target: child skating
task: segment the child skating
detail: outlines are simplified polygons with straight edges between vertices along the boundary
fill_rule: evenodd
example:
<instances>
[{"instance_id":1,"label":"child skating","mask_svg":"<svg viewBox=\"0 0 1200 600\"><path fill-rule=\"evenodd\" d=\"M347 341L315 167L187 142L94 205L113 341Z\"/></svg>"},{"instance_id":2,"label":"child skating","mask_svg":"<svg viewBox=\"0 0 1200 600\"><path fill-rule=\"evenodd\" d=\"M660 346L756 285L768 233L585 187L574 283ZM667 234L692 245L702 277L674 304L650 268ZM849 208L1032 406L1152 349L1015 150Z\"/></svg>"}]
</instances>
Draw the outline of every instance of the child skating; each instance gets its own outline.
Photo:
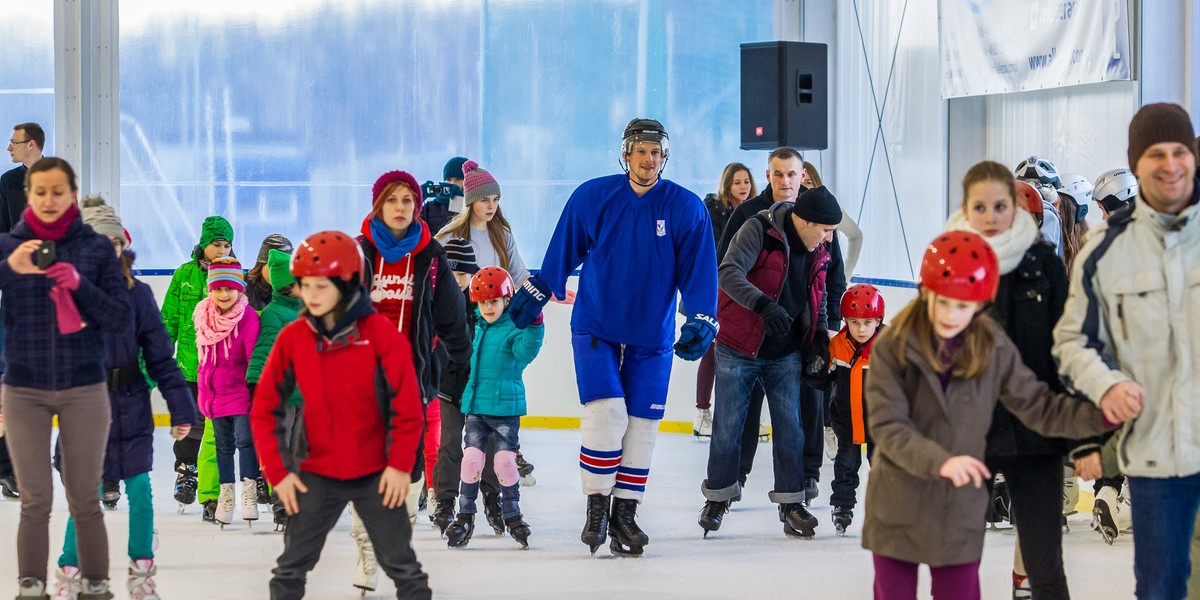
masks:
<instances>
[{"instance_id":1,"label":"child skating","mask_svg":"<svg viewBox=\"0 0 1200 600\"><path fill-rule=\"evenodd\" d=\"M231 523L236 499L234 486L237 475L241 474L241 518L252 522L258 518L257 497L258 462L249 426L250 394L245 375L260 331L260 318L249 306L245 291L244 272L236 258L215 259L209 268L208 281L209 297L199 303L194 312L197 345L199 350L198 385L200 411L212 424L220 486L220 492L214 517L222 527ZM234 458L235 449L238 456L238 469L235 473Z\"/></svg>"},{"instance_id":2,"label":"child skating","mask_svg":"<svg viewBox=\"0 0 1200 600\"><path fill-rule=\"evenodd\" d=\"M316 565L328 534L351 501L373 543L379 567L394 581L399 599L416 600L432 598L426 579L411 544L412 529L404 503L409 490L423 423L423 409L409 343L392 322L374 310L363 286L363 255L357 243L342 232L328 231L312 235L296 249L290 272L299 279L305 314L281 330L261 376L252 410L252 428L264 470L290 517L270 588L272 600L303 598L307 573ZM298 388L304 401L290 436L283 426L286 399Z\"/></svg>"},{"instance_id":3,"label":"child skating","mask_svg":"<svg viewBox=\"0 0 1200 600\"><path fill-rule=\"evenodd\" d=\"M485 452L489 437L495 440L495 470L501 491L501 514L506 530L518 543L527 548L530 529L519 509L520 477L517 463L520 417L526 413L526 400L522 372L536 357L541 347L545 330L540 314L528 328L517 329L506 310L516 287L506 271L498 267L485 267L471 279L470 300L479 306L471 363L470 377L462 397L462 413L466 416L463 436L465 448L462 460L458 515L447 531L448 547L466 546L472 536L482 473L485 465Z\"/></svg>"}]
</instances>

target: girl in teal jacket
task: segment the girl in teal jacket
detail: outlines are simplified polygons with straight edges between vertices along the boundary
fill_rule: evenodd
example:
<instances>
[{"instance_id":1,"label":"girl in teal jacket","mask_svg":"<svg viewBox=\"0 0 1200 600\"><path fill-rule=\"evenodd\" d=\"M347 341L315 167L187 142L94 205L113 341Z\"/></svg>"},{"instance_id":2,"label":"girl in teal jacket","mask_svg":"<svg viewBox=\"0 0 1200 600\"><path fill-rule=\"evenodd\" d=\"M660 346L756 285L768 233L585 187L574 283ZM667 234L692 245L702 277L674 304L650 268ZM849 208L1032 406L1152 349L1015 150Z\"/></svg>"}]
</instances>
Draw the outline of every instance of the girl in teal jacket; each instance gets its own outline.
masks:
<instances>
[{"instance_id":1,"label":"girl in teal jacket","mask_svg":"<svg viewBox=\"0 0 1200 600\"><path fill-rule=\"evenodd\" d=\"M502 518L510 535L525 548L531 532L519 509L519 471L516 463L520 417L526 414L525 387L522 380L522 372L536 357L543 343L544 327L540 314L529 328L518 329L508 315L507 308L514 291L514 284L507 271L498 267L486 267L473 276L470 287L470 300L477 303L478 318L471 360L471 374L462 398L462 413L466 415L458 515L447 531L449 547L465 547L471 538L481 477L485 461L485 447L490 436L495 440L495 471L501 487Z\"/></svg>"}]
</instances>

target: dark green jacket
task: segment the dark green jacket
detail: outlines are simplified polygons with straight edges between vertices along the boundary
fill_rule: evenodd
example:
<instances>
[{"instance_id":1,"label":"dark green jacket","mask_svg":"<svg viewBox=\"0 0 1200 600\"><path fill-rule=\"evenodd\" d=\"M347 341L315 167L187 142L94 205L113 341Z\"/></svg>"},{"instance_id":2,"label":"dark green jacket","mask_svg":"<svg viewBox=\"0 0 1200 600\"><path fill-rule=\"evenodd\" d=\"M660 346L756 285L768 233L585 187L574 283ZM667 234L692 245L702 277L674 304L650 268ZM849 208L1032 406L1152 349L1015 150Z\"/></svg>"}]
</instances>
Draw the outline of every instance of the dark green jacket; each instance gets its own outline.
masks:
<instances>
[{"instance_id":1,"label":"dark green jacket","mask_svg":"<svg viewBox=\"0 0 1200 600\"><path fill-rule=\"evenodd\" d=\"M278 335L283 327L298 319L301 300L276 293L272 295L270 303L263 309L260 316L261 322L261 329L247 371L247 383L252 384L257 384ZM290 406L297 406L303 403L298 386L287 399L286 404Z\"/></svg>"}]
</instances>

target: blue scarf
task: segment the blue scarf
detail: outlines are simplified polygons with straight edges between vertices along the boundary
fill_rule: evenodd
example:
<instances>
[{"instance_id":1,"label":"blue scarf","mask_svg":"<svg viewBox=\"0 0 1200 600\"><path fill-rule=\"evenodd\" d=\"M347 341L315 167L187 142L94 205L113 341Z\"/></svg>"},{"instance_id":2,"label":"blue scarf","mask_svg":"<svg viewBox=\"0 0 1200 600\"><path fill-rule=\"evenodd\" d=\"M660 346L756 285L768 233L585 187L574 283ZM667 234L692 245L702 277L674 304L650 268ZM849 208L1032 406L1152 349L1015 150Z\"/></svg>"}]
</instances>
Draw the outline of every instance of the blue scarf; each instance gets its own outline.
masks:
<instances>
[{"instance_id":1,"label":"blue scarf","mask_svg":"<svg viewBox=\"0 0 1200 600\"><path fill-rule=\"evenodd\" d=\"M415 220L409 227L403 239L398 240L378 217L371 219L370 228L374 244L386 262L393 263L402 259L415 248L422 236L423 226L420 220Z\"/></svg>"}]
</instances>

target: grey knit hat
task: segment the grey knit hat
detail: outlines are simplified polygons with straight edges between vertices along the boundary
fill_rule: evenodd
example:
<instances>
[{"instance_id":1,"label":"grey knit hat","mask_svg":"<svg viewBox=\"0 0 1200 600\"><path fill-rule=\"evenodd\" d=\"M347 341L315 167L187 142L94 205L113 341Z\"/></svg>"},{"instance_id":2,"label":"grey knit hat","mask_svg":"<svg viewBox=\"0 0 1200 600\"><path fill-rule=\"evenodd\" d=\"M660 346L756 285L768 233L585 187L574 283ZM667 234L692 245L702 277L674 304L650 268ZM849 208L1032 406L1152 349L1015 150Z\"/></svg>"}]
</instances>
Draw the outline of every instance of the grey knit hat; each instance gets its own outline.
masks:
<instances>
[{"instance_id":1,"label":"grey knit hat","mask_svg":"<svg viewBox=\"0 0 1200 600\"><path fill-rule=\"evenodd\" d=\"M465 199L468 206L491 195L501 195L500 186L489 172L479 166L476 162L468 160L462 166L464 174L464 182L463 187L465 194Z\"/></svg>"},{"instance_id":2,"label":"grey knit hat","mask_svg":"<svg viewBox=\"0 0 1200 600\"><path fill-rule=\"evenodd\" d=\"M290 255L293 251L293 245L289 239L278 233L274 233L267 236L262 243L257 257L256 264L263 264L267 263L269 250L274 249L284 252Z\"/></svg>"},{"instance_id":3,"label":"grey knit hat","mask_svg":"<svg viewBox=\"0 0 1200 600\"><path fill-rule=\"evenodd\" d=\"M108 205L103 197L98 195L88 195L81 203L81 213L83 222L91 227L96 232L109 238L122 238L130 242L128 233L123 226L120 218L115 212L112 207Z\"/></svg>"}]
</instances>

